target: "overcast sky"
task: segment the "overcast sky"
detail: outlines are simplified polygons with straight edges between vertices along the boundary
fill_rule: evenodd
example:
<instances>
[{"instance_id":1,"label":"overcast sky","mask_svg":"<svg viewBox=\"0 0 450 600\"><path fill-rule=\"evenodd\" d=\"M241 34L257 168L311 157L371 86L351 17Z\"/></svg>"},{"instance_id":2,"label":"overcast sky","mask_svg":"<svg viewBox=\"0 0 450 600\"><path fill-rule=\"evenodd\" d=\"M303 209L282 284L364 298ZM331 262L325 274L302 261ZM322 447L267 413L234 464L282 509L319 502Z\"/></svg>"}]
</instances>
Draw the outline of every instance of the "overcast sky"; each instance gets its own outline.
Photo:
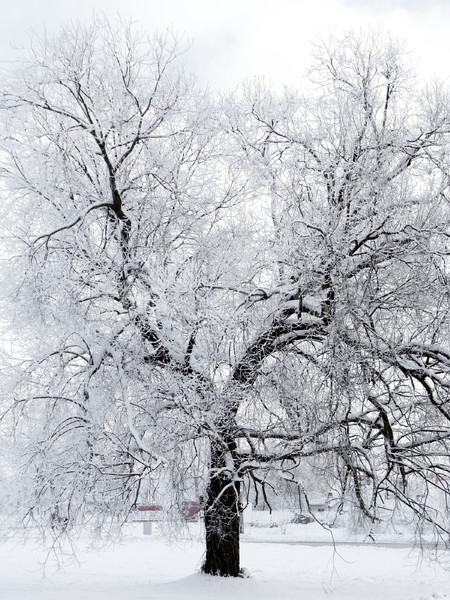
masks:
<instances>
[{"instance_id":1,"label":"overcast sky","mask_svg":"<svg viewBox=\"0 0 450 600\"><path fill-rule=\"evenodd\" d=\"M318 37L350 27L356 28L381 25L396 36L405 40L408 48L414 51L414 61L422 73L450 78L450 0L76 0L72 2L61 0L0 0L1 11L0 30L0 60L9 62L14 56L14 46L27 45L27 32L31 29L41 30L44 24L49 31L57 30L66 20L87 20L94 10L100 10L112 17L118 14L136 19L148 32L169 27L194 42L189 55L189 68L195 72L201 80L223 89L233 89L243 78L255 75L263 76L278 86L283 83L294 84L304 72L308 61L310 42Z\"/></svg>"}]
</instances>

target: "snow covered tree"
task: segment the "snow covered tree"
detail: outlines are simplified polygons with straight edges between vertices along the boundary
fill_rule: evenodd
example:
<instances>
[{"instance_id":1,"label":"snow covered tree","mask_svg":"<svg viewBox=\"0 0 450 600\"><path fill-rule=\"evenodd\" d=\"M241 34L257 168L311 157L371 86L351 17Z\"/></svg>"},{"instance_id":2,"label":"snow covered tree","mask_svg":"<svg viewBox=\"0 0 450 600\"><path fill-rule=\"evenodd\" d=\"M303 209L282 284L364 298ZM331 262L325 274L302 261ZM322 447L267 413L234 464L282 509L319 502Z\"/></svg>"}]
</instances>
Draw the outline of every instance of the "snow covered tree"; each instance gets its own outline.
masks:
<instances>
[{"instance_id":1,"label":"snow covered tree","mask_svg":"<svg viewBox=\"0 0 450 600\"><path fill-rule=\"evenodd\" d=\"M123 521L138 500L141 484L159 478L173 510L195 489L209 459L208 437L218 446L216 424L225 418L213 384L221 369L222 339L230 335L231 304L211 293L213 283L240 276L238 249L239 227L225 221L225 211L234 211L244 192L238 169L221 165L221 135L209 100L177 66L177 42L169 34L146 43L131 27L98 19L88 28L68 26L56 40L34 40L31 56L2 90L2 186L15 241L10 248L11 266L4 279L15 285L13 325L16 332L12 406L8 390L2 423L13 428L22 460L15 463L18 481L22 481L20 514L52 531L67 530L98 517L105 525L113 516ZM224 519L214 505L208 519ZM212 450L211 462L219 460Z\"/></svg>"},{"instance_id":2,"label":"snow covered tree","mask_svg":"<svg viewBox=\"0 0 450 600\"><path fill-rule=\"evenodd\" d=\"M386 519L401 504L422 523L429 523L444 540L449 531L448 516L436 503L436 495L449 495L450 379L448 256L449 248L448 99L439 85L420 91L403 61L400 47L374 32L360 35L352 34L317 46L310 78L313 85L305 98L290 90L276 98L260 81L246 87L242 98L227 105L227 126L260 189L267 213L267 261L259 285L248 288L247 305L267 312L257 320L252 343L246 349L235 373L267 409L264 428L257 431L241 430L248 447L240 449L240 462L245 456L252 471L258 462L276 464L287 474L286 461L292 461L292 480L296 480L296 466L312 457L340 498L350 498L371 522Z\"/></svg>"},{"instance_id":3,"label":"snow covered tree","mask_svg":"<svg viewBox=\"0 0 450 600\"><path fill-rule=\"evenodd\" d=\"M205 496L206 555L203 570L209 574L239 575L239 515L246 481L263 492L273 471L302 488L301 466L314 456L341 497L354 502L371 522L387 517L393 506L380 504L388 492L441 534L449 532L445 517L426 499L432 487L449 493L450 358L446 262L450 216L448 205L448 102L438 87L419 93L403 65L398 47L374 35L349 37L319 48L312 74L316 85L305 98L289 90L277 98L257 82L219 108L177 66L178 46L169 34L144 43L132 28L97 20L90 28L67 27L59 38L34 42L31 56L3 86L1 148L2 192L12 238L4 280L13 301L13 375L2 402L2 427L15 434L15 468L22 483L20 514L54 531L125 518L150 478L163 489L173 511L195 490ZM411 482L423 495L411 494Z\"/></svg>"}]
</instances>

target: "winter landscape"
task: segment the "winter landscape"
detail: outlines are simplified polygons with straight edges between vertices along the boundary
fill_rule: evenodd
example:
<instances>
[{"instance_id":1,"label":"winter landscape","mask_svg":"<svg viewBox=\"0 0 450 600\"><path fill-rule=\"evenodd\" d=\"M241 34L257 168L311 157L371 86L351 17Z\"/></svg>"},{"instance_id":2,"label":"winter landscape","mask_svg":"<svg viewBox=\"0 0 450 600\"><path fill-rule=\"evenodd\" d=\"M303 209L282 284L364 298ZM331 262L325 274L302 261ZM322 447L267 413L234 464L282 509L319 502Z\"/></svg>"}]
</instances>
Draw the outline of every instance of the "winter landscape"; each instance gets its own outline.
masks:
<instances>
[{"instance_id":1,"label":"winter landscape","mask_svg":"<svg viewBox=\"0 0 450 600\"><path fill-rule=\"evenodd\" d=\"M335 30L312 40L303 76L293 85L279 85L261 77L246 78L228 92L191 75L191 42L171 27L146 31L139 20L98 11L55 28L32 31L14 59L4 60L0 75L0 213L2 248L0 254L0 599L87 599L307 598L425 600L450 598L450 90L445 78L430 77L416 66L403 42L381 25Z\"/></svg>"}]
</instances>

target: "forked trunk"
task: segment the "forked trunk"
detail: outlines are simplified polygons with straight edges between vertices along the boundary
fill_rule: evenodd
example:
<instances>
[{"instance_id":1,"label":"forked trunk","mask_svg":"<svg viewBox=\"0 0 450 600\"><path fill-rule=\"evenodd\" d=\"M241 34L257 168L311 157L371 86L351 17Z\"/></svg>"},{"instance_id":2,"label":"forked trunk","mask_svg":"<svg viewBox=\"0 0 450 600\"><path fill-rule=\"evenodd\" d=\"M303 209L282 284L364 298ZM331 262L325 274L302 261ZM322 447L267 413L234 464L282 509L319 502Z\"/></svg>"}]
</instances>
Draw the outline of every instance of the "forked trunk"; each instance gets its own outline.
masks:
<instances>
[{"instance_id":1,"label":"forked trunk","mask_svg":"<svg viewBox=\"0 0 450 600\"><path fill-rule=\"evenodd\" d=\"M212 468L212 474L209 482L205 507L206 557L202 568L203 572L212 575L236 577L240 575L240 545L239 540L240 532L239 483L232 481L229 471L224 471L224 460L223 453L212 451Z\"/></svg>"}]
</instances>

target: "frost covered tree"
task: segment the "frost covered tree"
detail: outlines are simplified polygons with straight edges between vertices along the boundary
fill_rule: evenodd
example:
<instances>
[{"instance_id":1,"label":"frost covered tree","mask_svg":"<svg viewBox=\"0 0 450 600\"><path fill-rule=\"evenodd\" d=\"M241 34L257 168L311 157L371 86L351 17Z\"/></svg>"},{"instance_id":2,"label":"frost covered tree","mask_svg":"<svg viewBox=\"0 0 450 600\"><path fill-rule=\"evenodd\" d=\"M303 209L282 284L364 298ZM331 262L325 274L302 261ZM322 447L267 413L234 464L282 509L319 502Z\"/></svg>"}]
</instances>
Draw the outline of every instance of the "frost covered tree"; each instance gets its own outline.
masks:
<instances>
[{"instance_id":1,"label":"frost covered tree","mask_svg":"<svg viewBox=\"0 0 450 600\"><path fill-rule=\"evenodd\" d=\"M449 495L450 379L448 256L449 249L448 98L438 84L421 90L404 63L401 47L374 32L360 35L352 34L317 45L310 77L311 87L306 98L291 90L276 98L260 81L246 87L242 98L227 105L227 127L258 186L267 211L266 262L259 285L248 289L247 306L264 311L264 318L257 318L253 339L237 369L243 383L259 394L260 406L269 410L265 429L241 431L248 447L240 446L241 457L248 455L250 470L260 461L282 465L292 460L292 479L296 481L295 468L311 458L341 498L349 497L371 523L387 519L401 505L421 524L432 526L436 534L445 538L449 531L448 516L435 499Z\"/></svg>"},{"instance_id":2,"label":"frost covered tree","mask_svg":"<svg viewBox=\"0 0 450 600\"><path fill-rule=\"evenodd\" d=\"M217 401L216 381L220 381L224 339L235 336L232 303L210 292L213 284L241 277L240 252L242 231L224 211L235 211L244 189L238 170L221 162L222 137L210 101L177 65L180 50L170 34L147 42L125 23L113 26L98 18L89 28L67 27L56 40L34 40L31 55L3 88L1 160L2 187L13 233L9 275L14 305L13 405L8 390L2 426L14 428L18 451L13 466L22 485L18 513L39 526L65 531L98 517L106 526L112 517L123 520L139 499L140 486L159 478L173 512L191 493L204 490L209 460L218 469L221 423L227 419L228 403ZM212 482L209 496L210 531L219 531L223 504L234 499L231 491L222 498ZM220 572L228 573L225 554Z\"/></svg>"},{"instance_id":3,"label":"frost covered tree","mask_svg":"<svg viewBox=\"0 0 450 600\"><path fill-rule=\"evenodd\" d=\"M68 27L57 40L35 40L29 59L2 85L1 178L11 238L4 278L10 300L12 371L2 404L2 429L14 432L14 469L21 481L19 514L47 529L67 531L92 521L108 527L111 519L125 519L150 479L164 493L172 512L194 493L203 495L206 537L205 573L239 575L239 514L250 483L263 494L273 472L302 488L302 465L314 459L343 500L354 502L370 522L386 518L399 503L444 535L449 521L428 499L433 488L449 492L450 382L447 261L449 228L447 99L438 87L419 92L395 44L373 35L348 37L317 48L308 97L289 91L277 97L257 82L219 107L177 67L178 47L170 35L146 42L129 27L97 20L90 28ZM382 504L388 492L395 502Z\"/></svg>"}]
</instances>

